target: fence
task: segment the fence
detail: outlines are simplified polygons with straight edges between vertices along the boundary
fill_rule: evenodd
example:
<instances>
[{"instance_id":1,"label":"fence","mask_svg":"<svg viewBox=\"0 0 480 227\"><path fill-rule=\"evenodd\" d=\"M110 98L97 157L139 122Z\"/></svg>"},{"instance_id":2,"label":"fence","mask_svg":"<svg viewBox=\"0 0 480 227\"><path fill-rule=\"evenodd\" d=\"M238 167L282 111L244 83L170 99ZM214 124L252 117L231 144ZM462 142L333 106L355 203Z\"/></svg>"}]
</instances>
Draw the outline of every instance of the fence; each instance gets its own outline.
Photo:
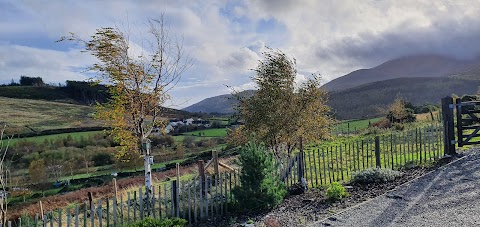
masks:
<instances>
[{"instance_id":1,"label":"fence","mask_svg":"<svg viewBox=\"0 0 480 227\"><path fill-rule=\"evenodd\" d=\"M175 180L164 183L159 186L155 187L151 194L151 198L145 198L144 189L141 188L137 191L123 193L117 197L98 199L95 201L87 202L73 206L69 208L50 211L42 215L38 214L34 217L24 217L12 222L8 222L9 226L68 226L86 226L123 226L129 223L141 220L148 216L161 219L175 217L180 217L185 219L192 223L207 218L212 218L219 215L222 215L230 210L233 198L232 189L238 185L238 171L220 173L218 176L207 176L203 182L199 176L192 179L179 181Z\"/></svg>"},{"instance_id":2,"label":"fence","mask_svg":"<svg viewBox=\"0 0 480 227\"><path fill-rule=\"evenodd\" d=\"M192 223L208 218L212 218L227 212L232 209L233 195L231 190L239 184L239 176L238 171L219 173L212 176L197 176L192 179L164 182L153 190L151 198L145 198L142 187L137 191L124 193L115 198L105 198L73 206L69 208L52 211L32 217L27 217L9 223L14 226L86 226L120 226L140 220L148 216L161 219L173 217L181 217ZM415 165L436 160L444 155L443 127L438 125L431 126L358 140L354 140L333 146L314 147L306 149L293 155L277 173L288 187L305 177L309 187L320 187L336 181L348 181L355 172L368 168L377 167L396 169L411 165Z\"/></svg>"},{"instance_id":3,"label":"fence","mask_svg":"<svg viewBox=\"0 0 480 227\"><path fill-rule=\"evenodd\" d=\"M397 132L386 135L375 136L370 138L347 142L334 146L313 148L307 149L293 156L288 164L285 172L282 176L287 186L289 186L303 178L307 180L309 187L319 187L323 185L327 185L335 181L347 182L355 172L369 168L379 167L384 168L398 169L411 166L430 162L443 157L444 151L443 128L437 124L425 127L419 128L402 132Z\"/></svg>"}]
</instances>

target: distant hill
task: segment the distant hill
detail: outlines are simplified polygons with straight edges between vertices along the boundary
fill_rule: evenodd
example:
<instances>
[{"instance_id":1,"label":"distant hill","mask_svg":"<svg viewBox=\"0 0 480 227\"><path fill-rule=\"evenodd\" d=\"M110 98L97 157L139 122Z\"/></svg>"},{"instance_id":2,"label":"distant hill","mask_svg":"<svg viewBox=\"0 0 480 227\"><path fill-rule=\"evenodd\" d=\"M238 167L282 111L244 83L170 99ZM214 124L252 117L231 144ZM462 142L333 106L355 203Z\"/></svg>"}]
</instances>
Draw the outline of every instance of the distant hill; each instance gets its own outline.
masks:
<instances>
[{"instance_id":1,"label":"distant hill","mask_svg":"<svg viewBox=\"0 0 480 227\"><path fill-rule=\"evenodd\" d=\"M67 86L0 86L0 97L4 97L22 99L42 100L51 101L56 101L86 105L94 104L97 102L101 103L106 102L109 97L108 90L104 85L98 85L92 86L86 82L76 81L67 81Z\"/></svg>"},{"instance_id":2,"label":"distant hill","mask_svg":"<svg viewBox=\"0 0 480 227\"><path fill-rule=\"evenodd\" d=\"M369 83L352 88L340 91L334 91L329 93L330 96L328 104L332 109L334 116L338 119L356 119L376 117L382 114L379 110L384 109L399 95L415 105L420 105L426 103L439 104L442 97L454 94L461 96L465 94L475 94L479 88L480 84L480 68L465 71L461 73L448 77L426 77L398 78ZM200 102L184 109L191 112L198 112L209 113L213 112L224 113L230 113L234 112L233 106L238 102L230 95L220 95L203 100ZM254 90L245 91L243 95L252 95Z\"/></svg>"},{"instance_id":3,"label":"distant hill","mask_svg":"<svg viewBox=\"0 0 480 227\"><path fill-rule=\"evenodd\" d=\"M370 83L353 88L337 92L331 92L328 104L334 111L336 119L368 118L372 117L381 116L380 109L385 109L398 95L415 105L420 105L425 103L440 104L441 98L450 95L455 94L461 96L465 94L475 94L480 86L480 81L477 76L469 79L449 77L419 77L415 78L399 78Z\"/></svg>"},{"instance_id":4,"label":"distant hill","mask_svg":"<svg viewBox=\"0 0 480 227\"><path fill-rule=\"evenodd\" d=\"M234 107L237 103L237 102L231 94L221 95L205 99L197 103L187 107L182 110L194 113L200 113L198 112L207 113L216 113L229 114L235 112ZM248 97L252 95L256 91L252 90L247 90L239 93L240 97Z\"/></svg>"},{"instance_id":5,"label":"distant hill","mask_svg":"<svg viewBox=\"0 0 480 227\"><path fill-rule=\"evenodd\" d=\"M416 77L444 77L467 72L473 69L479 69L480 65L480 59L474 60L460 60L449 57L437 55L417 55L415 56L409 56L391 60L373 68L369 69L362 69L354 71L344 76L334 79L323 86L323 88L329 91L339 91L355 87L361 85L379 81L397 78L403 78L407 77L411 78Z\"/></svg>"},{"instance_id":6,"label":"distant hill","mask_svg":"<svg viewBox=\"0 0 480 227\"><path fill-rule=\"evenodd\" d=\"M480 81L478 76L471 76L465 79L466 75L459 75L456 77L428 77L406 78L399 78L370 83L346 90L335 92L329 92L330 96L328 104L332 109L335 117L340 120L347 119L356 119L376 117L381 115L380 109L385 109L399 95L415 105L420 105L425 103L440 104L441 98L449 95L456 94L460 96L466 94L472 94L476 93L480 85ZM237 102L234 100L232 95L220 95L203 100L198 103L184 109L188 111L208 113L212 112L225 113L230 113L234 112L233 107ZM250 91L247 92L250 96L254 91Z\"/></svg>"}]
</instances>

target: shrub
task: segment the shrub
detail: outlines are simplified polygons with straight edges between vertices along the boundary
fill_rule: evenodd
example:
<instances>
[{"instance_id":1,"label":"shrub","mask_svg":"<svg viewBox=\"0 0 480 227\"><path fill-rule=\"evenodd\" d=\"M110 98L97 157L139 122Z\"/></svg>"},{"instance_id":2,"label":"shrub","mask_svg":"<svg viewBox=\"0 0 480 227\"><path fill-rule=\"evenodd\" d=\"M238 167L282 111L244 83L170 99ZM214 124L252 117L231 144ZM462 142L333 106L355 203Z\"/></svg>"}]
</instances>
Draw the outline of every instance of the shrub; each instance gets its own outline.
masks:
<instances>
[{"instance_id":1,"label":"shrub","mask_svg":"<svg viewBox=\"0 0 480 227\"><path fill-rule=\"evenodd\" d=\"M257 144L251 141L242 148L240 155L241 170L240 179L240 186L236 187L233 192L238 203L238 207L243 211L248 210L253 211L257 211L266 209L270 209L279 204L285 196L287 192L284 185L276 174L276 167L273 156L265 147L263 144Z\"/></svg>"},{"instance_id":2,"label":"shrub","mask_svg":"<svg viewBox=\"0 0 480 227\"><path fill-rule=\"evenodd\" d=\"M195 140L196 138L192 136L185 136L183 140L183 145L187 148L194 148L196 147Z\"/></svg>"},{"instance_id":3,"label":"shrub","mask_svg":"<svg viewBox=\"0 0 480 227\"><path fill-rule=\"evenodd\" d=\"M326 193L327 198L333 201L340 200L345 197L349 196L349 195L344 186L337 182L334 182L327 188Z\"/></svg>"},{"instance_id":4,"label":"shrub","mask_svg":"<svg viewBox=\"0 0 480 227\"><path fill-rule=\"evenodd\" d=\"M395 130L399 131L403 131L405 129L405 125L400 123L396 123L398 124L395 124Z\"/></svg>"},{"instance_id":5,"label":"shrub","mask_svg":"<svg viewBox=\"0 0 480 227\"><path fill-rule=\"evenodd\" d=\"M160 220L158 219L154 219L150 217L148 217L143 220L126 226L129 227L181 227L185 226L188 222L184 219L178 218L174 218L168 219L170 218Z\"/></svg>"},{"instance_id":6,"label":"shrub","mask_svg":"<svg viewBox=\"0 0 480 227\"><path fill-rule=\"evenodd\" d=\"M383 119L379 121L372 124L370 125L377 128L386 129L391 128L392 124L391 123L388 119Z\"/></svg>"},{"instance_id":7,"label":"shrub","mask_svg":"<svg viewBox=\"0 0 480 227\"><path fill-rule=\"evenodd\" d=\"M352 177L352 183L365 184L372 183L376 183L389 182L394 180L402 174L398 171L393 170L389 169L377 168L369 168L371 169L367 169L354 173Z\"/></svg>"},{"instance_id":8,"label":"shrub","mask_svg":"<svg viewBox=\"0 0 480 227\"><path fill-rule=\"evenodd\" d=\"M114 163L113 157L111 154L105 153L96 153L92 158L92 160L94 164L94 166L98 166L109 165Z\"/></svg>"},{"instance_id":9,"label":"shrub","mask_svg":"<svg viewBox=\"0 0 480 227\"><path fill-rule=\"evenodd\" d=\"M172 147L175 142L173 136L169 135L151 135L150 138L152 142L151 143L152 146L156 146L159 147L163 145L167 147Z\"/></svg>"}]
</instances>

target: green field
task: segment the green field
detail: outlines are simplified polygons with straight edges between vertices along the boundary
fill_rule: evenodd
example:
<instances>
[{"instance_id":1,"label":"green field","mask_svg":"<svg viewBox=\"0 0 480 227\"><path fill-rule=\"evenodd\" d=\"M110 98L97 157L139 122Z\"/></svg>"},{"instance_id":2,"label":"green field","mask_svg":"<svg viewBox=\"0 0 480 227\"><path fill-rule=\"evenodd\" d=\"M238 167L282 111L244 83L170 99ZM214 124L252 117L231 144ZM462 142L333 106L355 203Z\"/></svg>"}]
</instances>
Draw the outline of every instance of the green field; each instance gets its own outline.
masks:
<instances>
[{"instance_id":1,"label":"green field","mask_svg":"<svg viewBox=\"0 0 480 227\"><path fill-rule=\"evenodd\" d=\"M191 132L187 133L183 133L183 135L197 136L201 135L201 137L224 137L227 135L227 131L226 128L217 128L215 129L208 129Z\"/></svg>"},{"instance_id":2,"label":"green field","mask_svg":"<svg viewBox=\"0 0 480 227\"><path fill-rule=\"evenodd\" d=\"M306 171L307 179L312 187L318 187L322 185L327 185L335 181L348 182L351 178L353 173L364 169L376 167L375 144L374 135L356 136L342 138L338 138L333 141L327 141L314 145L306 146L305 151ZM398 169L420 165L430 164L434 160L443 157L443 131L440 125L429 125L403 131L388 131L375 135L379 137L379 147L381 167L383 168Z\"/></svg>"},{"instance_id":3,"label":"green field","mask_svg":"<svg viewBox=\"0 0 480 227\"><path fill-rule=\"evenodd\" d=\"M75 141L79 141L82 137L85 138L98 134L103 133L103 131L91 131L87 132L80 132L66 133L50 135L38 136L35 137L21 138L12 139L10 142L11 145L15 145L16 143L20 141L24 141L38 143L43 143L46 139L51 140L55 140L67 138L69 135Z\"/></svg>"},{"instance_id":4,"label":"green field","mask_svg":"<svg viewBox=\"0 0 480 227\"><path fill-rule=\"evenodd\" d=\"M372 124L378 122L383 119L384 119L384 117L380 117L378 118L367 119L359 120L349 120L340 122L336 127L335 130L339 132L343 132L345 133L350 132L354 132L360 130L367 129L370 122Z\"/></svg>"}]
</instances>

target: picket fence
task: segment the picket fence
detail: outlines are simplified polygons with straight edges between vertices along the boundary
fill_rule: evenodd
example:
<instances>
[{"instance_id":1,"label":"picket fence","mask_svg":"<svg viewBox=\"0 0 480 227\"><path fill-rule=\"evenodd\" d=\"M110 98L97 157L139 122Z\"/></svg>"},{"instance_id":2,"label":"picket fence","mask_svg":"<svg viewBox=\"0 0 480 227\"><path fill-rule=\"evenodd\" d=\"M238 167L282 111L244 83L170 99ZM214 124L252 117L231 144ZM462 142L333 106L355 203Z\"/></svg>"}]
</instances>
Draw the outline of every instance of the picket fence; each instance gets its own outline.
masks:
<instances>
[{"instance_id":1,"label":"picket fence","mask_svg":"<svg viewBox=\"0 0 480 227\"><path fill-rule=\"evenodd\" d=\"M145 198L144 188L140 188L136 191L124 192L115 197L97 199L63 209L46 212L42 215L38 214L34 217L23 217L17 220L8 222L8 226L48 226L52 227L75 226L91 227L96 226L123 226L143 219L148 216L161 219L175 217L184 218L192 224L202 220L215 218L231 211L234 198L232 189L239 185L239 171L222 172L215 176L196 177L191 179L165 181L153 189L150 198ZM379 167L384 168L399 169L435 161L444 155L443 127L438 124L386 135L374 136L366 139L347 141L334 146L327 146L307 147L294 154L277 172L281 180L289 187L304 178L307 182L309 187L321 187L334 182L347 182L355 172L365 169Z\"/></svg>"},{"instance_id":2,"label":"picket fence","mask_svg":"<svg viewBox=\"0 0 480 227\"><path fill-rule=\"evenodd\" d=\"M283 179L288 187L304 178L307 182L309 187L319 187L331 184L333 182L348 182L356 172L370 168L388 168L396 170L413 167L419 165L430 163L439 159L445 155L444 148L443 127L440 125L431 125L423 127L382 135L372 136L365 139L342 142L335 146L321 146L307 148L293 156L288 165Z\"/></svg>"}]
</instances>

